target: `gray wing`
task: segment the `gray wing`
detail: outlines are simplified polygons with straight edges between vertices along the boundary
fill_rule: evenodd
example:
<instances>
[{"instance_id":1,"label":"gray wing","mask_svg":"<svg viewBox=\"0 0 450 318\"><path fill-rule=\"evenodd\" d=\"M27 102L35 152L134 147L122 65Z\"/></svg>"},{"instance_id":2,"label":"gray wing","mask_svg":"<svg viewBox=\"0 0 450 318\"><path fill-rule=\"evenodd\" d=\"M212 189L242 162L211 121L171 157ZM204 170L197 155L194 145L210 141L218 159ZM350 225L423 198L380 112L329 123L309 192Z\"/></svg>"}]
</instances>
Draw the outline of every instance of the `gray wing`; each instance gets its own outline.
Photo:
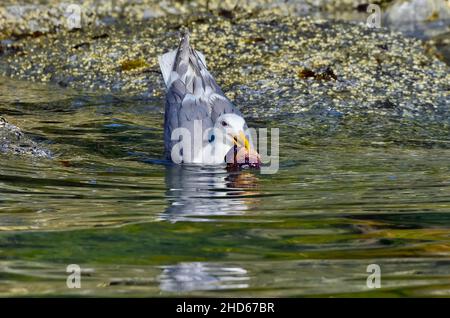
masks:
<instances>
[{"instance_id":1,"label":"gray wing","mask_svg":"<svg viewBox=\"0 0 450 318\"><path fill-rule=\"evenodd\" d=\"M200 100L192 98L193 95L186 91L185 85L179 79L173 83L166 96L164 133L165 149L165 155L167 159L171 159L171 151L173 146L180 141L180 139L172 140L171 137L174 130L181 127L189 130L191 134L191 145L193 145L194 133L194 124L195 120L201 120L202 126L202 132L209 128L213 127L213 123L210 116L207 105Z\"/></svg>"},{"instance_id":2,"label":"gray wing","mask_svg":"<svg viewBox=\"0 0 450 318\"><path fill-rule=\"evenodd\" d=\"M170 154L172 147L180 140L171 140L172 131L180 127L188 128L193 136L193 130L194 120L202 120L203 129L213 127L218 117L225 113L235 113L242 116L238 109L234 106L224 94L212 76L207 69L204 57L190 46L189 41L189 34L185 33L178 47L173 64L170 71L170 80L166 81L168 88L166 95L165 120L164 129L165 151L166 157L170 159Z\"/></svg>"}]
</instances>

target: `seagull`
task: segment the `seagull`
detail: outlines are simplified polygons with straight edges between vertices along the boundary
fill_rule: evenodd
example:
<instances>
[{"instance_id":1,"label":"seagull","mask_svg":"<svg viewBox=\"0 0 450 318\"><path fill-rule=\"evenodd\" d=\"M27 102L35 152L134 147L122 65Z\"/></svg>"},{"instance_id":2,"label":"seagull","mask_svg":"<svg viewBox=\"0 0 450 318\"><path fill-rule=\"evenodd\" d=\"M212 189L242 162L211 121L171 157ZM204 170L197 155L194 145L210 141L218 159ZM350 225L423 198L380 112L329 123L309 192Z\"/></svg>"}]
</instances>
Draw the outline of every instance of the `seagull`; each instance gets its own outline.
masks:
<instances>
[{"instance_id":1,"label":"seagull","mask_svg":"<svg viewBox=\"0 0 450 318\"><path fill-rule=\"evenodd\" d=\"M260 158L253 145L251 135L242 114L225 95L207 69L204 55L200 52L193 49L189 43L189 32L185 31L182 35L178 48L160 56L158 60L166 87L166 99L164 125L165 158L177 163L212 165L230 164L230 161L249 164L252 168L259 166ZM190 142L189 147L185 145Z\"/></svg>"}]
</instances>

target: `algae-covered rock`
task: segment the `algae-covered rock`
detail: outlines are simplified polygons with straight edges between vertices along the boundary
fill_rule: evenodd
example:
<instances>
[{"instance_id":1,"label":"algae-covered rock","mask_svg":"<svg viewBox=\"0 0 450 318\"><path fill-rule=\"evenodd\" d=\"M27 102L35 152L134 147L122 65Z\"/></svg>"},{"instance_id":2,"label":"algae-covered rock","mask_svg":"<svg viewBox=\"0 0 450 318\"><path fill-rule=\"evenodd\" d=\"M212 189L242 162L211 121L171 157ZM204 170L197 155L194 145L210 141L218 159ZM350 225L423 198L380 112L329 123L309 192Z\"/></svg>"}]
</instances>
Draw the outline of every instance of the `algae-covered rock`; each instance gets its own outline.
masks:
<instances>
[{"instance_id":1,"label":"algae-covered rock","mask_svg":"<svg viewBox=\"0 0 450 318\"><path fill-rule=\"evenodd\" d=\"M0 60L0 71L5 75L26 80L50 82L77 89L137 96L162 96L164 88L157 60L157 56L176 47L179 39L179 28L184 27L191 29L193 46L206 55L208 66L228 95L246 114L258 118L290 113L294 114L311 113L339 116L350 114L364 116L369 113L388 114L409 118L446 118L448 114L448 94L450 77L447 66L430 53L422 41L404 37L398 33L393 33L385 29L371 29L362 24L250 13L227 17L204 14L192 16L169 16L155 19L147 23L126 23L74 32L65 32L17 41L15 52L4 55Z\"/></svg>"}]
</instances>

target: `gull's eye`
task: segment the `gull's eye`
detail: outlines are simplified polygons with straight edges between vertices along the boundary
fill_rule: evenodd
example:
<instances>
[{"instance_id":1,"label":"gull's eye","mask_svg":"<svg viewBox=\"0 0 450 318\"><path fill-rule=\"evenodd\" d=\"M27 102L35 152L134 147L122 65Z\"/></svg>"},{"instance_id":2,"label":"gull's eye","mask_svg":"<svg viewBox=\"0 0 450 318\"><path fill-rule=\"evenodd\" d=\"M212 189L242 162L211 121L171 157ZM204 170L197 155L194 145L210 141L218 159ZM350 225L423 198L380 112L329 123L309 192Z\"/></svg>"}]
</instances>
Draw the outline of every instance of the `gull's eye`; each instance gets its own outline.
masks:
<instances>
[{"instance_id":1,"label":"gull's eye","mask_svg":"<svg viewBox=\"0 0 450 318\"><path fill-rule=\"evenodd\" d=\"M228 126L228 125L224 120L223 122L222 120L221 125L224 127Z\"/></svg>"}]
</instances>

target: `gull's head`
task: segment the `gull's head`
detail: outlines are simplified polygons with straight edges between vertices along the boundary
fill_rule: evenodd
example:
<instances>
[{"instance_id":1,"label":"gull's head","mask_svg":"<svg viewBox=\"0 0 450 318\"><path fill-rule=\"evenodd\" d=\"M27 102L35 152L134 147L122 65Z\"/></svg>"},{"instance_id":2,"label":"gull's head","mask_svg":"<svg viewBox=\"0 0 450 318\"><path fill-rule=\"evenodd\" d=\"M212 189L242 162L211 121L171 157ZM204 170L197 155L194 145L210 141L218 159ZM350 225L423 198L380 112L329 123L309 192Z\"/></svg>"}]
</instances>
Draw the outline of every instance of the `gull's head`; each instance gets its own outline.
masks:
<instances>
[{"instance_id":1,"label":"gull's head","mask_svg":"<svg viewBox=\"0 0 450 318\"><path fill-rule=\"evenodd\" d=\"M225 143L231 146L236 145L240 147L244 147L248 151L250 148L250 143L248 139L245 134L245 129L246 123L243 117L233 113L228 114L223 114L217 118L215 125L215 129L219 130L222 134L224 138Z\"/></svg>"}]
</instances>

